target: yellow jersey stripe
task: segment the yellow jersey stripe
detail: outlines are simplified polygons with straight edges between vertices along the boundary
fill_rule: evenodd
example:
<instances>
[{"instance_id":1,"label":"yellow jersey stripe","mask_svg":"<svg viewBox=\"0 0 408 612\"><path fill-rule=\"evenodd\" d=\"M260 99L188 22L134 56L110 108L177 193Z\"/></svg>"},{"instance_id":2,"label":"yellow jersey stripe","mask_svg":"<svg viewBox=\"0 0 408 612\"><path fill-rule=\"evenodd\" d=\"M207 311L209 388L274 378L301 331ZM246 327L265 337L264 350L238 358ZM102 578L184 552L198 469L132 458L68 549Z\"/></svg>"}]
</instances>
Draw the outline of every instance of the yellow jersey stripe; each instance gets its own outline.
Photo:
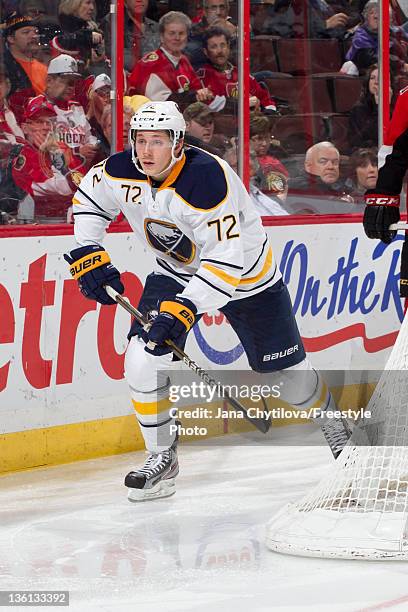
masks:
<instances>
[{"instance_id":1,"label":"yellow jersey stripe","mask_svg":"<svg viewBox=\"0 0 408 612\"><path fill-rule=\"evenodd\" d=\"M216 267L209 264L203 264L202 267L217 276L222 280L227 283L235 287L240 283L240 279L233 276Z\"/></svg>"},{"instance_id":2,"label":"yellow jersey stripe","mask_svg":"<svg viewBox=\"0 0 408 612\"><path fill-rule=\"evenodd\" d=\"M143 403L132 400L133 406L136 412L141 415L156 415L168 410L172 406L172 402L167 398L161 400L157 402L147 402Z\"/></svg>"},{"instance_id":3,"label":"yellow jersey stripe","mask_svg":"<svg viewBox=\"0 0 408 612\"><path fill-rule=\"evenodd\" d=\"M83 203L79 201L79 200L74 197L72 199L72 203L75 205L83 205Z\"/></svg>"},{"instance_id":4,"label":"yellow jersey stripe","mask_svg":"<svg viewBox=\"0 0 408 612\"><path fill-rule=\"evenodd\" d=\"M240 280L239 285L245 285L254 283L262 279L269 271L272 265L273 259L272 249L270 246L262 269L256 276L243 279Z\"/></svg>"}]
</instances>

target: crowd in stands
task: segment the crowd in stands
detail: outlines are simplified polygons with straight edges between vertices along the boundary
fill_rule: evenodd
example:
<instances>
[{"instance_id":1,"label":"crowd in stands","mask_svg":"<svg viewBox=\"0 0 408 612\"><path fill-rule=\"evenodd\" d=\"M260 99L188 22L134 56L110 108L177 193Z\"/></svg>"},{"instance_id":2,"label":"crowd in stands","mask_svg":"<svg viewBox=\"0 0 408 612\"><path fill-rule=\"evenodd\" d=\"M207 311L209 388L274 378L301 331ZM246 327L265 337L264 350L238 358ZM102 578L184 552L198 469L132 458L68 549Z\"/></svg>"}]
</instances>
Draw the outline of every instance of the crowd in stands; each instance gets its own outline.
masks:
<instances>
[{"instance_id":1,"label":"crowd in stands","mask_svg":"<svg viewBox=\"0 0 408 612\"><path fill-rule=\"evenodd\" d=\"M378 118L378 39L379 3L372 0L251 0L251 72L249 76L249 193L261 215L361 212L364 190L375 185L377 174ZM109 156L112 143L111 68L111 15L108 2L89 0L2 0L0 18L0 223L70 223L71 198L81 178L95 164ZM237 168L238 58L237 0L125 0L124 30L124 62L123 147L127 147L130 116L146 100L172 100L178 102L187 123L186 144L202 148L225 159L233 168ZM396 2L390 12L391 108L400 87L408 83L408 20Z\"/></svg>"}]
</instances>

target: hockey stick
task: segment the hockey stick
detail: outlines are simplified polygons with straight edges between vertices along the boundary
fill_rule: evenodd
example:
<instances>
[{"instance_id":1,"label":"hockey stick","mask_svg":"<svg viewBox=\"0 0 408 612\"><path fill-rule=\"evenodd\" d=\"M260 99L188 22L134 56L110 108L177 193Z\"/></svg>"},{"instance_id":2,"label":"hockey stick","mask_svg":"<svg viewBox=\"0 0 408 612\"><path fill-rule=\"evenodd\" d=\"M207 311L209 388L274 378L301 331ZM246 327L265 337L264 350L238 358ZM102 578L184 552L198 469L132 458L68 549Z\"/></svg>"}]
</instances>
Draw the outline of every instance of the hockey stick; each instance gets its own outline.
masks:
<instances>
[{"instance_id":1,"label":"hockey stick","mask_svg":"<svg viewBox=\"0 0 408 612\"><path fill-rule=\"evenodd\" d=\"M171 348L172 352L192 370L209 386L217 389L219 396L224 399L236 410L242 412L244 417L260 431L265 434L269 429L270 425L270 420L266 419L250 417L245 407L238 401L234 398L230 396L225 387L219 382L212 378L208 372L202 368L186 354L183 350L170 340L166 340L166 344ZM131 304L127 298L123 297L118 293L109 285L105 285L105 289L109 296L114 300L135 318L139 323L145 327L150 325L149 321L144 317L142 313Z\"/></svg>"},{"instance_id":2,"label":"hockey stick","mask_svg":"<svg viewBox=\"0 0 408 612\"><path fill-rule=\"evenodd\" d=\"M399 222L397 223L392 224L389 226L389 230L408 230L408 223L404 222Z\"/></svg>"}]
</instances>

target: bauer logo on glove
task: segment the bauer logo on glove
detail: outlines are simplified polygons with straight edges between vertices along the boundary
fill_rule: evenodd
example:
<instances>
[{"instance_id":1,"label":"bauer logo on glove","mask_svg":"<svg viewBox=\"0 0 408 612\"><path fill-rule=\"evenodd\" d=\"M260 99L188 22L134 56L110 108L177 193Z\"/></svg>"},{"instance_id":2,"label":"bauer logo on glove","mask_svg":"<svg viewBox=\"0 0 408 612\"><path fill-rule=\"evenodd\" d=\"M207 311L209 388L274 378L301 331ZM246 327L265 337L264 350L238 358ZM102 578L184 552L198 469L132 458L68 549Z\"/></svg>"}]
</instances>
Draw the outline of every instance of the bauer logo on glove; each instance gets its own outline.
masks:
<instances>
[{"instance_id":1,"label":"bauer logo on glove","mask_svg":"<svg viewBox=\"0 0 408 612\"><path fill-rule=\"evenodd\" d=\"M73 250L69 254L65 254L64 258L70 265L70 272L72 277L78 281L80 289L83 295L89 299L93 299L104 305L113 305L117 302L109 297L104 288L105 285L109 285L121 295L124 291L124 287L120 279L120 273L111 263L109 255L101 245L87 245Z\"/></svg>"}]
</instances>

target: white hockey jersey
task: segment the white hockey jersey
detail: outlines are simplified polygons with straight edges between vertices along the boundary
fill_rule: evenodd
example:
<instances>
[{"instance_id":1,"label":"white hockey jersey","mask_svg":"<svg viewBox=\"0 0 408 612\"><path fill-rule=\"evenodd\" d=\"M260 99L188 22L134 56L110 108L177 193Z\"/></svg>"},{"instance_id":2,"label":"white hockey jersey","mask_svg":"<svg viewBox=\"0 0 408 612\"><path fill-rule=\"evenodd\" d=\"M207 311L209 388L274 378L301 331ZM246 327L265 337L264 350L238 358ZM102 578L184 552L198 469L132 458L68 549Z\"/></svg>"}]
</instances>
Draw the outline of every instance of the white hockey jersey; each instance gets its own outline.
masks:
<instances>
[{"instance_id":1,"label":"white hockey jersey","mask_svg":"<svg viewBox=\"0 0 408 612\"><path fill-rule=\"evenodd\" d=\"M75 222L75 235L78 245L101 244L110 221L122 210L138 238L151 249L156 257L157 267L155 271L178 280L185 288L180 294L189 299L196 305L198 313L219 309L231 300L242 299L260 292L281 278L274 256L259 215L239 178L225 161L195 147L188 147L180 161L175 164L170 175L158 189L153 188L147 177L136 169L129 151L121 152L94 166L82 180L73 199L73 211Z\"/></svg>"}]
</instances>

